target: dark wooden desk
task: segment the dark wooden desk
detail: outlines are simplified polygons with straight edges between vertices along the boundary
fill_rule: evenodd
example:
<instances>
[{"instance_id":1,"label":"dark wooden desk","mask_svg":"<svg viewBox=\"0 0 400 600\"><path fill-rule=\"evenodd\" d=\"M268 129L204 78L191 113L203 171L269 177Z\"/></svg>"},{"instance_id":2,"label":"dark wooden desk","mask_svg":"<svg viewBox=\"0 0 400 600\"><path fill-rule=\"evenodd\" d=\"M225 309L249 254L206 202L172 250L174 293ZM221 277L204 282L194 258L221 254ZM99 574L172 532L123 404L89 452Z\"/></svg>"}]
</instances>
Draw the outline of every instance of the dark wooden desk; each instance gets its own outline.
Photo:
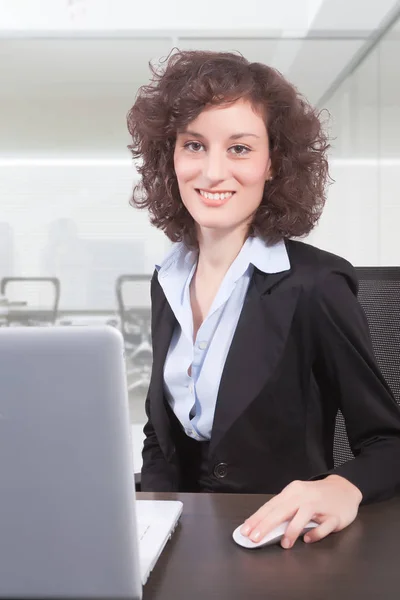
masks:
<instances>
[{"instance_id":1,"label":"dark wooden desk","mask_svg":"<svg viewBox=\"0 0 400 600\"><path fill-rule=\"evenodd\" d=\"M143 600L203 600L207 599L232 600L264 599L269 600L396 600L400 597L400 497L378 504L361 507L358 518L349 528L318 543L307 545L299 540L291 550L283 550L279 545L254 551L241 549L231 539L232 530L264 502L269 496L205 494L156 494L138 493L139 499L178 499L183 501L184 506L180 524L162 554L144 589Z\"/></svg>"}]
</instances>

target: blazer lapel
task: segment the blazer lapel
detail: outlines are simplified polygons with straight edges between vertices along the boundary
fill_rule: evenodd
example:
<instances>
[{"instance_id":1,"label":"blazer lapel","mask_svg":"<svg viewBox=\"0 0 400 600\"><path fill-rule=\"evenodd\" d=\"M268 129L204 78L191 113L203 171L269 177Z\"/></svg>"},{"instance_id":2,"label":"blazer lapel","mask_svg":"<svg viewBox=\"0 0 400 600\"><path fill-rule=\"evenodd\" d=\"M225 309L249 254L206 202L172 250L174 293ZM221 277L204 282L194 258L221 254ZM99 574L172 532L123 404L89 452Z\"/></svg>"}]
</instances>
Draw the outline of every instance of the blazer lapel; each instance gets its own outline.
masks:
<instances>
[{"instance_id":1,"label":"blazer lapel","mask_svg":"<svg viewBox=\"0 0 400 600\"><path fill-rule=\"evenodd\" d=\"M173 452L173 445L170 434L170 424L164 400L164 382L163 377L164 365L172 336L176 322L175 316L168 302L160 285L157 280L155 291L153 305L153 318L152 329L154 333L153 340L153 364L152 375L149 388L149 392L151 416L152 422L161 448L166 457L170 459Z\"/></svg>"},{"instance_id":2,"label":"blazer lapel","mask_svg":"<svg viewBox=\"0 0 400 600\"><path fill-rule=\"evenodd\" d=\"M299 288L285 287L281 290L279 284L291 274L290 270L280 273L266 274L255 269L225 364L220 383L210 445L211 453L225 433L234 422L247 408L273 375L284 349L299 294Z\"/></svg>"}]
</instances>

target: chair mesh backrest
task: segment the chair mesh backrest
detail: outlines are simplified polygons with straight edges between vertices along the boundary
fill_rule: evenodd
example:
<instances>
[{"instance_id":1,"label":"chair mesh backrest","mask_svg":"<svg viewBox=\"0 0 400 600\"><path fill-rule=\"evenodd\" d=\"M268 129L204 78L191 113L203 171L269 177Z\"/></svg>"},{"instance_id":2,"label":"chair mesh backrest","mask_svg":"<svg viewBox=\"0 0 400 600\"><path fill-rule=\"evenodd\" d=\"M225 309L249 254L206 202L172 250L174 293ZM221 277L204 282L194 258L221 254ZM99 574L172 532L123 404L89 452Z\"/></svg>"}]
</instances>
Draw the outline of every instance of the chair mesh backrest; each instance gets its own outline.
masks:
<instances>
[{"instance_id":1,"label":"chair mesh backrest","mask_svg":"<svg viewBox=\"0 0 400 600\"><path fill-rule=\"evenodd\" d=\"M58 280L54 278L28 277L6 277L1 280L0 288L0 292L6 295L9 301L22 301L26 302L27 307L48 309L53 311L57 308L59 297Z\"/></svg>"},{"instance_id":2,"label":"chair mesh backrest","mask_svg":"<svg viewBox=\"0 0 400 600\"><path fill-rule=\"evenodd\" d=\"M365 312L369 325L374 351L378 365L396 400L400 405L400 267L356 267L359 283L358 298ZM336 422L334 445L334 461L336 467L353 457L348 441L343 415L339 411Z\"/></svg>"},{"instance_id":3,"label":"chair mesh backrest","mask_svg":"<svg viewBox=\"0 0 400 600\"><path fill-rule=\"evenodd\" d=\"M150 337L151 300L150 295L150 289L151 275L135 275L125 274L117 278L115 288L119 314L121 322L121 331L126 341L130 341L133 343L139 343L143 336Z\"/></svg>"},{"instance_id":4,"label":"chair mesh backrest","mask_svg":"<svg viewBox=\"0 0 400 600\"><path fill-rule=\"evenodd\" d=\"M150 310L150 287L151 275L130 275L128 274L119 276L116 282L116 292L119 311L128 311L134 309L146 309Z\"/></svg>"},{"instance_id":5,"label":"chair mesh backrest","mask_svg":"<svg viewBox=\"0 0 400 600\"><path fill-rule=\"evenodd\" d=\"M21 303L21 309L14 314L10 313L8 318L9 322L22 325L46 323L48 324L56 322L60 298L61 288L59 279L55 277L5 277L0 280L0 294L5 296L10 304L11 311L13 310L12 303Z\"/></svg>"}]
</instances>

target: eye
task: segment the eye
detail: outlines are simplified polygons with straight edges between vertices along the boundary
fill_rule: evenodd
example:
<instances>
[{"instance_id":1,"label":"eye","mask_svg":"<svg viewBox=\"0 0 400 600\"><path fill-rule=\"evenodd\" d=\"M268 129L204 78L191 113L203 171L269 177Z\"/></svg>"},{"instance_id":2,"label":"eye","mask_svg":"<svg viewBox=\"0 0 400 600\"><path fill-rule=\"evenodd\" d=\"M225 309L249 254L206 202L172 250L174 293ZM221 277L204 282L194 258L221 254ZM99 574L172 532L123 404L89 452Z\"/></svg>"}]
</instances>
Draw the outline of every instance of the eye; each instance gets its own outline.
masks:
<instances>
[{"instance_id":1,"label":"eye","mask_svg":"<svg viewBox=\"0 0 400 600\"><path fill-rule=\"evenodd\" d=\"M251 150L251 149L243 145L234 145L228 150L234 150L233 154L240 156L244 155L252 151Z\"/></svg>"},{"instance_id":2,"label":"eye","mask_svg":"<svg viewBox=\"0 0 400 600\"><path fill-rule=\"evenodd\" d=\"M184 148L186 148L190 150L191 152L198 153L203 147L203 145L201 143L197 142L189 142L185 144L184 143Z\"/></svg>"}]
</instances>

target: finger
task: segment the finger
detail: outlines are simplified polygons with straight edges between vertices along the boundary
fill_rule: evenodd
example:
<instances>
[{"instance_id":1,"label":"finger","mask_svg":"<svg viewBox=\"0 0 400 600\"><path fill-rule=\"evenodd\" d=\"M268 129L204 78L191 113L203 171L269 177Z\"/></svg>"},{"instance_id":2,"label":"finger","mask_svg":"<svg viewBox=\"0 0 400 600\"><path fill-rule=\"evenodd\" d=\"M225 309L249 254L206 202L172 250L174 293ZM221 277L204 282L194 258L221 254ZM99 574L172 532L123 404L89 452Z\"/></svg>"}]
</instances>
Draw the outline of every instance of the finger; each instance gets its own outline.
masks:
<instances>
[{"instance_id":1,"label":"finger","mask_svg":"<svg viewBox=\"0 0 400 600\"><path fill-rule=\"evenodd\" d=\"M250 533L249 537L252 541L256 542L260 541L263 537L273 529L286 521L291 520L296 513L299 507L291 502L286 502L273 510L263 519L259 521Z\"/></svg>"},{"instance_id":2,"label":"finger","mask_svg":"<svg viewBox=\"0 0 400 600\"><path fill-rule=\"evenodd\" d=\"M280 494L278 494L262 506L258 510L245 520L240 530L243 535L248 535L258 524L261 521L268 516L268 514L278 506L282 501Z\"/></svg>"},{"instance_id":3,"label":"finger","mask_svg":"<svg viewBox=\"0 0 400 600\"><path fill-rule=\"evenodd\" d=\"M299 509L290 522L287 528L284 536L281 542L282 547L286 549L290 548L294 545L298 538L302 533L305 527L312 518L314 514L314 512L311 507L304 506Z\"/></svg>"},{"instance_id":4,"label":"finger","mask_svg":"<svg viewBox=\"0 0 400 600\"><path fill-rule=\"evenodd\" d=\"M257 511L247 519L246 519L241 528L242 535L249 535L252 530L257 527L258 523L268 516L269 513L284 502L287 502L295 498L299 497L299 485L301 485L308 482L294 481L289 484L278 494L274 496L271 500L266 503ZM298 495L293 496L295 491Z\"/></svg>"},{"instance_id":5,"label":"finger","mask_svg":"<svg viewBox=\"0 0 400 600\"><path fill-rule=\"evenodd\" d=\"M308 532L303 538L305 543L313 543L318 541L326 537L331 533L336 530L338 519L335 517L328 518L317 527Z\"/></svg>"}]
</instances>

